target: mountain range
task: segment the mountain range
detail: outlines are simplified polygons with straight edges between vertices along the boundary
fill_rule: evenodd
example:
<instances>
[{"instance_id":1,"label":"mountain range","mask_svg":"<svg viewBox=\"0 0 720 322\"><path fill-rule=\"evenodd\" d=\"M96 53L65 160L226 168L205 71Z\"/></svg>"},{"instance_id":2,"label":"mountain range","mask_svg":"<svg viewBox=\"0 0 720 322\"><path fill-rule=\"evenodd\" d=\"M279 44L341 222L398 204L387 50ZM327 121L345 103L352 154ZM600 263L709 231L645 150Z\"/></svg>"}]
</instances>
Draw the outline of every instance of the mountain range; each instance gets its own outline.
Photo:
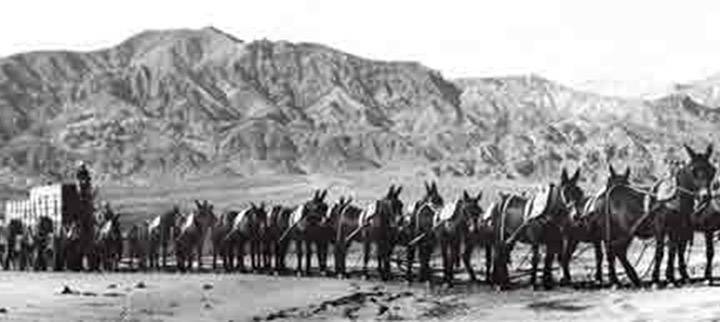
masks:
<instances>
[{"instance_id":1,"label":"mountain range","mask_svg":"<svg viewBox=\"0 0 720 322\"><path fill-rule=\"evenodd\" d=\"M302 174L365 171L397 166L432 175L536 180L556 175L561 167L583 167L588 181L602 180L608 163L631 166L639 178L653 178L663 173L667 161L684 159L683 142L701 148L718 139L720 112L720 76L679 86L657 99L611 97L573 89L536 75L451 79L419 63L370 60L318 44L263 40L243 41L215 28L149 31L134 36L113 47L89 52L54 51L22 53L0 59L0 171L4 186L23 187L45 180L69 180L78 159L89 163L97 180L149 185L157 178L184 178L201 175L248 176L271 174Z\"/></svg>"}]
</instances>

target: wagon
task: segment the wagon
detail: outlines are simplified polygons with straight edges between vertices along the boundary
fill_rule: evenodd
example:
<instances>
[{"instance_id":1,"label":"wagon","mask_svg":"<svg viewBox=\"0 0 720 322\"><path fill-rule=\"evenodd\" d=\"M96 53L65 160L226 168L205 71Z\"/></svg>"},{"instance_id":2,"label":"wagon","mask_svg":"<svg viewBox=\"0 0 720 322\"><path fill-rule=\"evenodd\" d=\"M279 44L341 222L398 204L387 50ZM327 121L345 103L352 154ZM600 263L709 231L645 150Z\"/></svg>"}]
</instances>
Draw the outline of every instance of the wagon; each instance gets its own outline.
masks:
<instances>
[{"instance_id":1,"label":"wagon","mask_svg":"<svg viewBox=\"0 0 720 322\"><path fill-rule=\"evenodd\" d=\"M20 200L9 200L5 202L5 215L2 221L2 227L6 227L9 222L14 219L19 219L25 227L30 227L34 228L37 224L39 218L44 217L50 218L53 224L53 254L54 266L58 269L62 267L63 259L60 257L62 253L62 235L63 227L77 219L80 214L79 210L82 204L77 186L72 183L59 183L49 185L37 186L30 189L28 198Z\"/></svg>"}]
</instances>

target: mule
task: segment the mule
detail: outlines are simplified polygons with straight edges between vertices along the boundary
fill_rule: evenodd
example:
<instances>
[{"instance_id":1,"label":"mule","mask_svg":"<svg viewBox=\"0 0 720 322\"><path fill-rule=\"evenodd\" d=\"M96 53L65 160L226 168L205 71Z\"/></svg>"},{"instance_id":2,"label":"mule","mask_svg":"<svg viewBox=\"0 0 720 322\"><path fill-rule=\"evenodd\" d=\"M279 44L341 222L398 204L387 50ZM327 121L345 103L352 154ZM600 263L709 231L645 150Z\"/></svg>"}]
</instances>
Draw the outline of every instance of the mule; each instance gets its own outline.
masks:
<instances>
[{"instance_id":1,"label":"mule","mask_svg":"<svg viewBox=\"0 0 720 322\"><path fill-rule=\"evenodd\" d=\"M539 193L531 197L511 195L501 197L500 207L492 214L492 226L495 232L495 248L493 252L493 282L500 287L506 287L510 281L507 267L511 251L517 241L530 245L532 254L531 261L530 284L536 288L538 266L540 259L540 247L545 246L545 255L542 279L542 285L547 289L554 288L555 282L551 272L555 259L562 260L564 241L563 233L569 223L570 214L583 198L584 193L577 185L580 175L579 168L573 176L569 177L567 171L563 168L559 184L551 183Z\"/></svg>"},{"instance_id":2,"label":"mule","mask_svg":"<svg viewBox=\"0 0 720 322\"><path fill-rule=\"evenodd\" d=\"M375 245L375 251L377 262L377 270L382 280L385 281L391 279L391 255L397 238L398 226L401 221L403 208L403 202L398 198L403 188L391 185L386 195L381 199L374 203L374 209L368 212L364 212L361 218L363 247L363 276L368 278L368 265L373 244Z\"/></svg>"},{"instance_id":3,"label":"mule","mask_svg":"<svg viewBox=\"0 0 720 322\"><path fill-rule=\"evenodd\" d=\"M229 262L229 246L226 240L227 235L233 227L233 223L238 214L238 211L227 211L221 215L219 219L212 228L211 233L212 255L212 268L213 270L217 269L217 261L219 256L223 266L226 271L230 271Z\"/></svg>"},{"instance_id":4,"label":"mule","mask_svg":"<svg viewBox=\"0 0 720 322\"><path fill-rule=\"evenodd\" d=\"M352 198L340 197L337 203L332 206L326 219L326 226L331 227L334 232L332 237L334 254L335 273L340 277L347 277L348 273L346 264L347 252L353 241L359 241L359 233L363 228L360 221L360 217L362 213L362 209L352 204Z\"/></svg>"},{"instance_id":5,"label":"mule","mask_svg":"<svg viewBox=\"0 0 720 322\"><path fill-rule=\"evenodd\" d=\"M121 261L123 253L123 238L119 221L119 214L115 214L111 212L106 212L103 217L106 220L100 224L95 240L99 263L102 268L107 271L115 271L119 270L120 261Z\"/></svg>"},{"instance_id":6,"label":"mule","mask_svg":"<svg viewBox=\"0 0 720 322\"><path fill-rule=\"evenodd\" d=\"M51 218L46 216L42 216L38 218L35 231L34 229L33 244L35 253L34 260L34 270L39 271L46 271L51 266L54 255L53 245L54 229L54 224Z\"/></svg>"},{"instance_id":7,"label":"mule","mask_svg":"<svg viewBox=\"0 0 720 322\"><path fill-rule=\"evenodd\" d=\"M686 283L690 279L685 258L687 246L693 237L694 230L693 219L700 219L696 216L702 213L710 203L709 196L716 171L710 160L713 150L712 145L708 145L705 153L695 152L691 147L684 145L690 161L679 168L671 179L675 181L677 187L675 193L672 197L659 200L652 198L655 223L656 252L652 278L652 283L659 283L660 267L662 261L665 239L668 238L668 259L666 267L666 278L669 283ZM676 257L681 281L675 281L674 266ZM706 268L706 278L711 278L711 272ZM656 196L657 190L654 190L652 196Z\"/></svg>"},{"instance_id":8,"label":"mule","mask_svg":"<svg viewBox=\"0 0 720 322\"><path fill-rule=\"evenodd\" d=\"M709 205L701 211L696 211L690 218L693 229L697 232L701 232L703 234L705 243L705 252L706 260L704 272L704 278L708 284L713 282L713 265L714 252L714 233L720 230L720 194L717 193L717 189L713 189L715 191L709 201Z\"/></svg>"},{"instance_id":9,"label":"mule","mask_svg":"<svg viewBox=\"0 0 720 322\"><path fill-rule=\"evenodd\" d=\"M22 221L18 219L11 219L7 225L6 240L7 249L4 260L4 265L5 270L16 269L24 270L27 255L24 254L23 239L26 228Z\"/></svg>"},{"instance_id":10,"label":"mule","mask_svg":"<svg viewBox=\"0 0 720 322\"><path fill-rule=\"evenodd\" d=\"M176 238L178 231L178 222L180 218L180 212L179 207L176 205L169 210L157 216L150 221L148 227L150 241L149 258L149 264L150 268L167 268L167 263L168 250L172 243Z\"/></svg>"},{"instance_id":11,"label":"mule","mask_svg":"<svg viewBox=\"0 0 720 322\"><path fill-rule=\"evenodd\" d=\"M327 194L327 190L321 191L317 190L310 200L295 208L289 218L290 223L288 227L281 237L279 242L283 242L289 235L294 241L297 262L296 271L298 275L309 275L311 272L312 246L316 248L318 264L321 274L327 274L327 264L328 246L331 238L328 230L324 223L328 208L325 198ZM303 272L303 254L305 257L305 269Z\"/></svg>"},{"instance_id":12,"label":"mule","mask_svg":"<svg viewBox=\"0 0 720 322\"><path fill-rule=\"evenodd\" d=\"M272 265L276 273L280 273L286 270L286 262L285 262L290 243L290 238L284 238L283 236L284 232L289 231L290 225L290 218L293 212L292 208L287 207L280 205L274 205L270 211L268 218L267 226L264 239L266 256L274 260Z\"/></svg>"},{"instance_id":13,"label":"mule","mask_svg":"<svg viewBox=\"0 0 720 322\"><path fill-rule=\"evenodd\" d=\"M128 232L126 237L128 246L129 268L132 269L146 270L148 267L148 261L150 253L150 247L149 224L147 220L133 225Z\"/></svg>"},{"instance_id":14,"label":"mule","mask_svg":"<svg viewBox=\"0 0 720 322\"><path fill-rule=\"evenodd\" d=\"M203 266L202 259L202 255L205 239L210 227L212 227L217 219L213 212L213 206L206 199L203 203L195 199L196 210L185 217L182 224L179 229L177 237L175 240L175 246L176 264L179 271L184 272L192 269L193 259L194 254L197 260L197 269L201 270Z\"/></svg>"},{"instance_id":15,"label":"mule","mask_svg":"<svg viewBox=\"0 0 720 322\"><path fill-rule=\"evenodd\" d=\"M571 212L570 221L565 234L566 241L564 254L562 263L563 277L563 281L568 284L572 281L569 264L571 259L577 248L580 242L592 244L594 250L595 264L595 270L594 279L596 283L603 284L603 272L602 268L603 254L603 241L606 237L603 233L603 210L601 206L606 199L608 191L613 190L613 187L620 186L630 186L630 170L628 167L623 174L618 174L611 165L609 167L609 176L604 187L594 195L583 197L575 211ZM633 233L636 237L647 238L653 235L649 231L653 227L649 227L646 222L636 221L632 223L637 225ZM638 203L641 202L641 198L636 198L633 207L637 211L640 209Z\"/></svg>"},{"instance_id":16,"label":"mule","mask_svg":"<svg viewBox=\"0 0 720 322\"><path fill-rule=\"evenodd\" d=\"M471 262L472 246L471 231L476 231L475 227L478 218L483 211L479 204L482 197L482 192L473 197L469 195L467 191L463 191L462 197L451 203L446 204L440 212L438 212L434 221L434 227L438 227L435 232L440 245L443 267L443 278L445 283L451 287L453 283L455 270L461 254L461 245L466 244L465 251L462 255L462 262L471 280L475 282L476 278Z\"/></svg>"},{"instance_id":17,"label":"mule","mask_svg":"<svg viewBox=\"0 0 720 322\"><path fill-rule=\"evenodd\" d=\"M434 221L437 214L444 205L444 200L439 193L435 182L429 183L425 182L425 195L414 206L409 216L405 218L401 235L409 239L406 244L406 257L407 265L405 275L406 281L411 282L413 278L412 271L415 256L418 257L420 266L419 270L418 279L420 282L431 281L432 273L430 262L433 251L436 244L436 236L433 230Z\"/></svg>"},{"instance_id":18,"label":"mule","mask_svg":"<svg viewBox=\"0 0 720 322\"><path fill-rule=\"evenodd\" d=\"M230 271L237 269L243 272L245 271L245 263L246 245L249 245L249 250L251 269L254 271L259 269L261 265L262 245L262 240L267 220L267 215L264 204L258 206L252 203L249 208L236 215L232 223L231 228L226 235L224 242L227 246L227 267ZM237 265L233 262L237 259Z\"/></svg>"}]
</instances>

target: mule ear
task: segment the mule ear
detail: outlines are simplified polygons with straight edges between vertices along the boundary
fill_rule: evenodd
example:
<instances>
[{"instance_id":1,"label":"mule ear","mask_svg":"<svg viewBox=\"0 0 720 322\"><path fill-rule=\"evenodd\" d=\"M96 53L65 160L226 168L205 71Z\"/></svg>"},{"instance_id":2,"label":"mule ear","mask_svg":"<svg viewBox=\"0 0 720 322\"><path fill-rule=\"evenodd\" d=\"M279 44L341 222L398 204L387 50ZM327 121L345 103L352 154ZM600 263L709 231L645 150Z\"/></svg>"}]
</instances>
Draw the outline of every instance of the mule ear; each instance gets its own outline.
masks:
<instances>
[{"instance_id":1,"label":"mule ear","mask_svg":"<svg viewBox=\"0 0 720 322\"><path fill-rule=\"evenodd\" d=\"M466 200L470 200L471 198L467 191L468 190L463 190L463 199Z\"/></svg>"},{"instance_id":2,"label":"mule ear","mask_svg":"<svg viewBox=\"0 0 720 322\"><path fill-rule=\"evenodd\" d=\"M710 145L709 143L706 149L705 157L708 158L712 155L713 150L713 146L711 142Z\"/></svg>"},{"instance_id":3,"label":"mule ear","mask_svg":"<svg viewBox=\"0 0 720 322\"><path fill-rule=\"evenodd\" d=\"M388 190L387 194L386 195L387 198L391 198L393 196L394 192L394 185L391 185Z\"/></svg>"},{"instance_id":4,"label":"mule ear","mask_svg":"<svg viewBox=\"0 0 720 322\"><path fill-rule=\"evenodd\" d=\"M348 205L352 203L353 199L353 197L351 196L347 198L345 202L346 205Z\"/></svg>"},{"instance_id":5,"label":"mule ear","mask_svg":"<svg viewBox=\"0 0 720 322\"><path fill-rule=\"evenodd\" d=\"M688 155L691 159L695 159L697 156L696 152L690 147L686 144L683 144L683 146L685 149Z\"/></svg>"},{"instance_id":6,"label":"mule ear","mask_svg":"<svg viewBox=\"0 0 720 322\"><path fill-rule=\"evenodd\" d=\"M328 192L326 188L320 195L319 198L320 201L323 201L327 195Z\"/></svg>"},{"instance_id":7,"label":"mule ear","mask_svg":"<svg viewBox=\"0 0 720 322\"><path fill-rule=\"evenodd\" d=\"M630 171L631 171L629 166L628 166L625 171L624 176L625 179L629 179L630 175Z\"/></svg>"},{"instance_id":8,"label":"mule ear","mask_svg":"<svg viewBox=\"0 0 720 322\"><path fill-rule=\"evenodd\" d=\"M566 168L563 167L561 175L561 183L564 183L569 181L568 174Z\"/></svg>"},{"instance_id":9,"label":"mule ear","mask_svg":"<svg viewBox=\"0 0 720 322\"><path fill-rule=\"evenodd\" d=\"M432 184L432 188L433 192L437 194L438 192L437 185L435 181L433 181Z\"/></svg>"},{"instance_id":10,"label":"mule ear","mask_svg":"<svg viewBox=\"0 0 720 322\"><path fill-rule=\"evenodd\" d=\"M196 205L198 208L202 207L202 205L198 200L194 200Z\"/></svg>"},{"instance_id":11,"label":"mule ear","mask_svg":"<svg viewBox=\"0 0 720 322\"><path fill-rule=\"evenodd\" d=\"M612 165L611 163L609 166L609 172L611 177L615 177L617 175L615 170L613 166Z\"/></svg>"},{"instance_id":12,"label":"mule ear","mask_svg":"<svg viewBox=\"0 0 720 322\"><path fill-rule=\"evenodd\" d=\"M482 201L483 193L481 190L477 195L475 199L475 200L480 201L481 199Z\"/></svg>"},{"instance_id":13,"label":"mule ear","mask_svg":"<svg viewBox=\"0 0 720 322\"><path fill-rule=\"evenodd\" d=\"M393 197L397 199L403 188L402 186L397 186L393 195Z\"/></svg>"},{"instance_id":14,"label":"mule ear","mask_svg":"<svg viewBox=\"0 0 720 322\"><path fill-rule=\"evenodd\" d=\"M431 191L431 187L429 183L426 180L424 183L426 191L427 192L429 193Z\"/></svg>"},{"instance_id":15,"label":"mule ear","mask_svg":"<svg viewBox=\"0 0 720 322\"><path fill-rule=\"evenodd\" d=\"M578 168L571 179L570 179L573 183L577 183L579 179L581 170L582 169Z\"/></svg>"}]
</instances>

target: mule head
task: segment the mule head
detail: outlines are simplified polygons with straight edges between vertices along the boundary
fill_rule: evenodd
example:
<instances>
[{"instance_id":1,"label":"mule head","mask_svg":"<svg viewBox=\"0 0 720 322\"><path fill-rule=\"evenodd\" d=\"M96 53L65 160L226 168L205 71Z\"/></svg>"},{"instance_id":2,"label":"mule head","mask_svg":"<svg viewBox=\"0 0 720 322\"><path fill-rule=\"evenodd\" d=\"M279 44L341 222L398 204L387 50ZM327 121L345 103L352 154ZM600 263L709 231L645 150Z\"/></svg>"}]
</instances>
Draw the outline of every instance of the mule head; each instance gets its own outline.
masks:
<instances>
[{"instance_id":1,"label":"mule head","mask_svg":"<svg viewBox=\"0 0 720 322\"><path fill-rule=\"evenodd\" d=\"M196 208L196 213L194 219L196 222L198 224L204 229L215 225L217 218L213 211L215 207L206 200L202 202L195 200Z\"/></svg>"},{"instance_id":2,"label":"mule head","mask_svg":"<svg viewBox=\"0 0 720 322\"><path fill-rule=\"evenodd\" d=\"M684 144L684 147L690 159L688 163L682 168L678 174L678 183L685 188L692 191L709 190L716 173L716 169L712 164L710 160L713 150L712 144L709 144L704 153L695 151L690 147Z\"/></svg>"},{"instance_id":3,"label":"mule head","mask_svg":"<svg viewBox=\"0 0 720 322\"><path fill-rule=\"evenodd\" d=\"M37 226L37 230L39 235L45 235L50 234L53 232L54 224L51 218L46 216L41 216L38 220Z\"/></svg>"},{"instance_id":4,"label":"mule head","mask_svg":"<svg viewBox=\"0 0 720 322\"><path fill-rule=\"evenodd\" d=\"M479 192L476 196L471 196L465 189L463 192L463 197L460 199L456 209L456 211L460 211L463 216L468 223L471 231L477 230L476 229L475 225L478 219L484 211L480 204L479 204L482 199L483 193Z\"/></svg>"},{"instance_id":5,"label":"mule head","mask_svg":"<svg viewBox=\"0 0 720 322\"><path fill-rule=\"evenodd\" d=\"M377 217L381 220L387 222L385 223L399 224L402 219L402 214L404 206L403 202L400 200L399 196L402 190L402 186L391 185L387 193L384 198L377 201L376 206Z\"/></svg>"},{"instance_id":6,"label":"mule head","mask_svg":"<svg viewBox=\"0 0 720 322\"><path fill-rule=\"evenodd\" d=\"M325 201L325 197L327 196L327 190L322 191L317 189L312 199L304 203L302 217L308 224L313 225L320 225L325 217L327 213L329 207Z\"/></svg>"},{"instance_id":7,"label":"mule head","mask_svg":"<svg viewBox=\"0 0 720 322\"><path fill-rule=\"evenodd\" d=\"M423 203L430 203L435 206L440 206L444 204L444 201L439 192L437 188L436 182L432 181L434 182L429 183L425 182L426 193L422 200Z\"/></svg>"},{"instance_id":8,"label":"mule head","mask_svg":"<svg viewBox=\"0 0 720 322\"><path fill-rule=\"evenodd\" d=\"M568 177L566 169L563 169L560 183L559 187L561 196L561 201L567 205L579 205L584 197L584 192L578 185L580 177L580 168L578 168L572 177Z\"/></svg>"},{"instance_id":9,"label":"mule head","mask_svg":"<svg viewBox=\"0 0 720 322\"><path fill-rule=\"evenodd\" d=\"M267 228L268 216L266 209L265 203L261 201L260 205L254 204L256 203L251 203L250 209L248 210L248 214L255 228L260 235L264 234Z\"/></svg>"},{"instance_id":10,"label":"mule head","mask_svg":"<svg viewBox=\"0 0 720 322\"><path fill-rule=\"evenodd\" d=\"M611 164L609 167L609 175L606 184L606 188L610 188L610 187L623 185L624 186L630 185L630 169L628 166L625 171L625 172L621 174L617 173Z\"/></svg>"},{"instance_id":11,"label":"mule head","mask_svg":"<svg viewBox=\"0 0 720 322\"><path fill-rule=\"evenodd\" d=\"M346 210L352 203L352 197L348 197L347 199L342 195L339 200L329 209L328 214L325 219L329 224L334 224L338 219Z\"/></svg>"}]
</instances>

